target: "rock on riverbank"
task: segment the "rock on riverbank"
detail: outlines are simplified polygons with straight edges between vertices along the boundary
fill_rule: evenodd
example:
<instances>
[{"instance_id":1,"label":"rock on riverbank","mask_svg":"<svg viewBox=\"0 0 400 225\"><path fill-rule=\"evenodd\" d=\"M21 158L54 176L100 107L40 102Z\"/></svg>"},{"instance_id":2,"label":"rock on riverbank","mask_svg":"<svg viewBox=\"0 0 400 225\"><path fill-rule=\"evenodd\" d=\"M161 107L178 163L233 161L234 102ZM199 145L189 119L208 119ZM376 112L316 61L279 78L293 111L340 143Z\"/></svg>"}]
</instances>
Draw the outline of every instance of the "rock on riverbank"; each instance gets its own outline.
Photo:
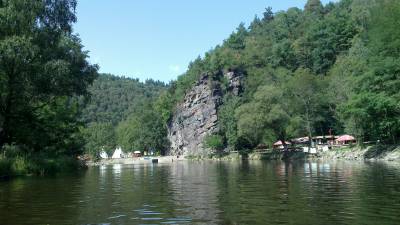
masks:
<instances>
[{"instance_id":1,"label":"rock on riverbank","mask_svg":"<svg viewBox=\"0 0 400 225\"><path fill-rule=\"evenodd\" d=\"M210 153L208 149L203 148L202 144L205 137L218 132L218 108L222 102L223 92L220 85L215 85L215 83L208 74L203 74L200 78L186 94L182 102L177 105L175 111L168 128L168 138L171 144L171 148L167 150L167 155L180 156L195 156L206 157ZM242 75L231 72L224 74L224 76L228 82L228 91L234 95L238 95L241 90L241 85Z\"/></svg>"},{"instance_id":2,"label":"rock on riverbank","mask_svg":"<svg viewBox=\"0 0 400 225\"><path fill-rule=\"evenodd\" d=\"M366 147L356 146L349 147L335 148L329 151L323 152L316 154L309 154L302 152L288 152L272 151L261 153L253 153L249 154L248 159L253 160L263 159L266 160L280 160L287 159L291 160L302 159L313 159L334 160L338 159L347 160L372 160L395 161L400 161L400 146L393 146L375 145Z\"/></svg>"},{"instance_id":3,"label":"rock on riverbank","mask_svg":"<svg viewBox=\"0 0 400 225\"><path fill-rule=\"evenodd\" d=\"M321 154L320 153L320 157L324 159L336 159L359 160L377 160L396 161L400 161L400 146L392 146L374 145L376 146L361 147L359 146L344 148L333 149L332 151L328 151Z\"/></svg>"}]
</instances>

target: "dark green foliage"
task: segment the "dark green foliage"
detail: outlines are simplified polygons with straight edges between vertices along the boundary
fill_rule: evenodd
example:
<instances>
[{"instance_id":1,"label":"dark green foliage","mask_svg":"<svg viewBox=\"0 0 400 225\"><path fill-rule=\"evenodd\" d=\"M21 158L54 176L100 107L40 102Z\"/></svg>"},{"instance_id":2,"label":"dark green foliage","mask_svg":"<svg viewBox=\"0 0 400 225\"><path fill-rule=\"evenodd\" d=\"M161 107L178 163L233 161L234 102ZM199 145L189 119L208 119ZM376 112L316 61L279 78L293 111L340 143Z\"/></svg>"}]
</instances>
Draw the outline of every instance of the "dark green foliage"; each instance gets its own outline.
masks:
<instances>
[{"instance_id":1,"label":"dark green foliage","mask_svg":"<svg viewBox=\"0 0 400 225\"><path fill-rule=\"evenodd\" d=\"M219 109L218 114L219 122L221 133L225 135L226 142L229 147L234 148L234 146L236 146L238 140L237 127L237 121L235 115L235 110L240 104L240 100L238 97L234 97L226 96L224 100L223 104Z\"/></svg>"},{"instance_id":2,"label":"dark green foliage","mask_svg":"<svg viewBox=\"0 0 400 225\"><path fill-rule=\"evenodd\" d=\"M83 132L86 142L85 149L86 153L90 154L93 159L99 159L101 151L105 151L109 156L111 156L116 146L116 142L115 127L110 123L90 123L87 127Z\"/></svg>"},{"instance_id":3,"label":"dark green foliage","mask_svg":"<svg viewBox=\"0 0 400 225\"><path fill-rule=\"evenodd\" d=\"M39 152L35 154L31 154L27 152L24 146L10 145L4 145L2 149L3 153L0 157L0 179L14 176L37 175L45 175L62 173L69 172L73 172L85 167L81 162L77 161L75 157L65 155L61 155L55 156L51 154L49 155L45 152Z\"/></svg>"},{"instance_id":4,"label":"dark green foliage","mask_svg":"<svg viewBox=\"0 0 400 225\"><path fill-rule=\"evenodd\" d=\"M170 119L172 115L172 111L171 110L174 106L175 100L174 102L173 96L169 91L165 91L163 92L162 92L154 104L154 110L156 110L160 115L162 119L164 124L168 124L169 120Z\"/></svg>"},{"instance_id":5,"label":"dark green foliage","mask_svg":"<svg viewBox=\"0 0 400 225\"><path fill-rule=\"evenodd\" d=\"M155 142L165 140L166 133L164 124L170 116L171 100L167 91L167 85L160 81L148 80L141 82L137 79L119 77L107 74L100 74L99 76L89 88L91 95L89 100L83 109L81 120L87 125L83 132L86 144L85 151L94 159L98 159L101 151L103 150L111 156L116 146L122 146L124 151L134 151L134 149L147 150L152 147L160 151L165 149L164 144L156 144L149 147L149 143L157 138ZM151 126L160 126L160 129L152 128L148 128L156 131L154 135L149 132L140 132ZM157 116L151 105L156 104ZM83 105L85 99L81 98L81 105ZM160 130L164 136L159 135ZM156 124L148 124L149 121ZM137 136L141 134L140 139ZM145 137L146 141L142 141Z\"/></svg>"},{"instance_id":6,"label":"dark green foliage","mask_svg":"<svg viewBox=\"0 0 400 225\"><path fill-rule=\"evenodd\" d=\"M323 105L326 99L323 87L323 82L321 78L312 73L306 69L298 69L293 75L286 85L288 94L287 98L290 105L289 109L291 112L292 118L296 118L300 119L298 130L306 131L307 136L312 137L314 132L320 132L317 128L317 123L323 121L328 118L323 118ZM303 133L301 132L294 132L297 133ZM291 128L294 128L293 124ZM292 130L295 131L296 129Z\"/></svg>"},{"instance_id":7,"label":"dark green foliage","mask_svg":"<svg viewBox=\"0 0 400 225\"><path fill-rule=\"evenodd\" d=\"M162 116L159 112L155 110L152 103L143 101L136 109L133 113L128 116L127 120L121 122L117 128L116 132L117 136L117 142L122 148L125 152L129 152L140 151L143 153L145 151L149 153L150 152L161 154L163 154L168 146L167 134L167 130Z\"/></svg>"},{"instance_id":8,"label":"dark green foliage","mask_svg":"<svg viewBox=\"0 0 400 225\"><path fill-rule=\"evenodd\" d=\"M400 86L400 66L399 62L400 52L400 48L398 24L400 17L400 2L392 0L378 1L376 5L368 6L370 14L366 24L363 28L365 29L361 38L357 40L357 45L353 45L351 54L345 57L352 62L346 70L355 71L358 73L349 73L348 81L353 82L351 92L343 95L347 97L347 101L338 103L340 114L345 122L347 130L354 133L362 140L375 141L379 140L384 142L393 143L397 143L400 135L400 108L399 104L400 100L399 90ZM340 74L334 74L333 76L340 76ZM339 69L341 65L336 65Z\"/></svg>"},{"instance_id":9,"label":"dark green foliage","mask_svg":"<svg viewBox=\"0 0 400 225\"><path fill-rule=\"evenodd\" d=\"M233 33L224 43L226 47L235 50L241 50L245 48L245 39L247 35L247 30L242 22L237 29L236 33Z\"/></svg>"},{"instance_id":10,"label":"dark green foliage","mask_svg":"<svg viewBox=\"0 0 400 225\"><path fill-rule=\"evenodd\" d=\"M76 21L74 12L76 0L52 1L0 1L0 142L2 157L0 161L0 170L21 173L25 171L41 174L67 164L59 163L57 159L72 158L82 153L83 148L96 158L101 149L109 151L119 144L126 151L155 151L161 154L168 147L167 134L167 125L173 114L176 104L182 101L187 91L204 75L208 75L212 89L221 88L224 95L223 103L218 109L220 133L209 137L209 147L219 151L226 147L246 152L260 144L270 145L277 140L284 141L293 137L347 132L356 136L361 141L379 141L385 143L397 143L400 136L400 65L399 61L400 53L400 2L396 0L344 0L323 6L319 0L308 0L304 10L293 8L275 13L268 7L260 20L257 16L248 28L242 24L220 45L190 63L188 71L168 86L161 82L150 80L142 83L137 80L101 74L96 81L97 66L87 63L87 52L83 51L79 38L71 32L72 23ZM243 89L238 97L229 93L224 74L231 71L244 76Z\"/></svg>"},{"instance_id":11,"label":"dark green foliage","mask_svg":"<svg viewBox=\"0 0 400 225\"><path fill-rule=\"evenodd\" d=\"M12 175L13 174L12 167L12 161L10 159L0 158L0 179L5 178Z\"/></svg>"},{"instance_id":12,"label":"dark green foliage","mask_svg":"<svg viewBox=\"0 0 400 225\"><path fill-rule=\"evenodd\" d=\"M75 14L76 0L54 1L29 1L13 0L11 1L1 1L0 8L0 147L11 145L22 146L21 151L16 157L25 157L30 160L39 155L49 158L67 157L75 157L81 153L83 143L78 130L83 125L78 122L78 109L75 100L76 96L84 96L88 94L87 88L97 76L97 65L89 65L87 52L83 51L83 47L78 36L72 33L72 25L76 20ZM3 153L6 148L2 148Z\"/></svg>"},{"instance_id":13,"label":"dark green foliage","mask_svg":"<svg viewBox=\"0 0 400 225\"><path fill-rule=\"evenodd\" d=\"M215 151L219 151L223 150L225 145L224 146L224 141L222 136L218 135L210 135L206 137L203 144L204 144L204 147L211 149Z\"/></svg>"},{"instance_id":14,"label":"dark green foliage","mask_svg":"<svg viewBox=\"0 0 400 225\"><path fill-rule=\"evenodd\" d=\"M322 13L324 8L320 0L308 0L305 6L305 12L308 13L320 14Z\"/></svg>"},{"instance_id":15,"label":"dark green foliage","mask_svg":"<svg viewBox=\"0 0 400 225\"><path fill-rule=\"evenodd\" d=\"M267 7L265 12L263 14L263 22L268 22L273 20L274 16L274 14L271 7Z\"/></svg>"},{"instance_id":16,"label":"dark green foliage","mask_svg":"<svg viewBox=\"0 0 400 225\"><path fill-rule=\"evenodd\" d=\"M93 83L89 88L89 91L91 95L90 100L82 112L82 121L88 124L96 122L97 123L111 123L116 126L120 122L126 119L129 114L134 111L136 107L143 99L148 99L150 102L157 98L163 90L166 90L167 85L162 82L151 80L147 80L143 83L136 79L115 76L107 74L100 74L98 78Z\"/></svg>"},{"instance_id":17,"label":"dark green foliage","mask_svg":"<svg viewBox=\"0 0 400 225\"><path fill-rule=\"evenodd\" d=\"M223 103L218 109L220 133L230 149L248 149L260 144L270 144L278 139L283 141L293 137L332 134L350 133L357 136L360 141L371 141L378 140L391 143L398 141L400 134L400 97L399 92L400 84L399 73L400 41L399 37L400 5L399 1L391 0L376 1L372 0L344 0L323 6L319 0L308 0L304 10L293 8L275 13L268 7L262 19L256 17L247 30L242 24L223 44L206 53L205 58L198 58L170 89L168 101L164 100L165 117L171 116L176 103L182 100L186 91L196 82L200 75L206 73L211 76L215 87L222 87L224 94L226 81L221 76L228 71L234 71L245 76L243 91L240 96L234 97L228 94L224 98Z\"/></svg>"}]
</instances>

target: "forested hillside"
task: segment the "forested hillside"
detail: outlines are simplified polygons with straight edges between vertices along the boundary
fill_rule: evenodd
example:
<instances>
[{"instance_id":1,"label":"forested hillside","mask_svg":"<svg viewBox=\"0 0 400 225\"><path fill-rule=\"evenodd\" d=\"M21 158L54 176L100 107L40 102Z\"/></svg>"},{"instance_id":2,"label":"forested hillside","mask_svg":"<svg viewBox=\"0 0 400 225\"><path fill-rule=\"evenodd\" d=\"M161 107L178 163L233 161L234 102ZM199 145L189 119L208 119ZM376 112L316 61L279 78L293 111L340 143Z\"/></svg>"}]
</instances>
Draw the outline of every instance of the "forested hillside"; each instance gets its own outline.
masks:
<instances>
[{"instance_id":1,"label":"forested hillside","mask_svg":"<svg viewBox=\"0 0 400 225\"><path fill-rule=\"evenodd\" d=\"M158 121L154 116L149 117L152 113L144 113L144 111L148 112L148 108L152 108L153 103L163 91L167 90L167 85L161 81L148 80L141 82L137 79L121 77L108 74L100 74L99 76L88 89L90 96L88 99L82 99L83 109L81 113L81 119L85 125L83 132L85 139L85 151L95 157L99 157L99 152L103 149L111 155L116 146L122 145L127 152L135 147L131 145L138 141L143 141L143 139L151 140L152 144L163 138L152 138L154 133L157 133L159 129L149 132L148 129L139 128L132 123L132 118L137 118L136 121L142 125ZM132 133L127 138L124 130L125 128L130 130L138 128L138 132Z\"/></svg>"},{"instance_id":2,"label":"forested hillside","mask_svg":"<svg viewBox=\"0 0 400 225\"><path fill-rule=\"evenodd\" d=\"M167 89L167 85L160 81L148 80L141 82L137 79L121 77L108 74L100 74L99 76L88 89L91 96L90 97L82 112L82 120L87 124L95 122L100 123L108 122L116 125L127 117L142 101L152 101L159 96L160 92Z\"/></svg>"},{"instance_id":3,"label":"forested hillside","mask_svg":"<svg viewBox=\"0 0 400 225\"><path fill-rule=\"evenodd\" d=\"M345 0L324 5L318 0L309 0L303 9L291 8L286 11L273 12L271 8L267 8L261 17L255 17L250 25L242 24L221 44L190 63L188 70L169 85L151 79L141 84L138 80L97 73L98 67L90 64L78 36L72 33L72 25L76 20L75 14L76 0L59 1L0 1L0 169L46 173L46 167L57 167L58 158L74 158L85 151L98 158L100 150L112 151L118 144L126 151L155 151L161 153L170 147L167 138L168 128L179 104L202 75L206 74L212 89L218 87L224 92L222 102L218 106L218 133L208 137L205 146L216 149L249 150L260 144L269 145L277 140L285 141L294 137L346 133L355 135L360 143L367 141L391 144L398 143L400 135L400 21L400 0ZM228 82L223 76L229 72L243 76L243 86L239 95L232 95L224 89Z\"/></svg>"},{"instance_id":4,"label":"forested hillside","mask_svg":"<svg viewBox=\"0 0 400 225\"><path fill-rule=\"evenodd\" d=\"M224 85L223 74L230 71L241 74L245 77L243 92L238 97L227 95L218 111L220 131L212 140L222 140L225 146L231 149L250 149L259 144L270 144L277 140L287 140L294 137L305 136L349 133L354 135L361 141L379 141L383 143L397 143L400 135L400 75L400 32L399 28L400 14L400 2L396 0L344 0L323 6L319 0L309 0L303 9L293 8L275 13L268 7L261 18L256 17L248 27L241 23L236 31L219 46L208 52L191 63L188 71L177 80L158 100L158 112L163 115L164 123L168 124L176 104L182 101L185 94L204 72L212 77L213 85Z\"/></svg>"}]
</instances>

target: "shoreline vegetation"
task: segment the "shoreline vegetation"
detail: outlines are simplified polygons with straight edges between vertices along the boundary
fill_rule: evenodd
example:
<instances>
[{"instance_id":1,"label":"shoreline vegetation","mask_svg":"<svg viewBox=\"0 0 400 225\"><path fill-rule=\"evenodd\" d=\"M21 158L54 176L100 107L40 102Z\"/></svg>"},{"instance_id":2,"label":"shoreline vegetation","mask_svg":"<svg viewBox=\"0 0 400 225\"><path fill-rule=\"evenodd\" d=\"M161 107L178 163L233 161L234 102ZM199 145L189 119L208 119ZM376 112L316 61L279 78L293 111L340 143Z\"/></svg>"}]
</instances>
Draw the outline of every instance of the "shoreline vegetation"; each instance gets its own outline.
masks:
<instances>
[{"instance_id":1,"label":"shoreline vegetation","mask_svg":"<svg viewBox=\"0 0 400 225\"><path fill-rule=\"evenodd\" d=\"M78 34L74 33L73 24L77 21L76 14L77 0L53 1L11 1L0 1L0 169L0 177L10 177L30 175L49 175L61 172L76 171L83 167L76 158L83 153L84 138L81 131L85 124L79 120L83 102L88 101L90 95L88 88L98 76L98 65L89 63L89 53L85 50Z\"/></svg>"},{"instance_id":2,"label":"shoreline vegetation","mask_svg":"<svg viewBox=\"0 0 400 225\"><path fill-rule=\"evenodd\" d=\"M391 161L400 162L400 146L391 145L387 146L383 145L374 145L362 147L363 146L354 145L356 146L337 147L332 149L332 150L315 154L310 154L302 152L285 151L273 150L257 151L242 155L236 152L234 153L229 153L222 155L211 155L206 157L194 156L181 157L171 156L140 157L134 158L110 159L104 159L94 162L89 160L86 164L90 166L116 165L121 164L125 165L136 164L151 164L153 159L157 159L159 163L170 163L182 161L205 161L209 160L216 161L226 161L249 160L263 160L268 161L281 160L285 161L287 160L291 161L296 160L323 160L332 161L336 160L357 161Z\"/></svg>"},{"instance_id":3,"label":"shoreline vegetation","mask_svg":"<svg viewBox=\"0 0 400 225\"><path fill-rule=\"evenodd\" d=\"M31 176L37 176L54 175L68 173L78 172L88 168L85 162L81 160L78 160L76 156L66 155L53 155L46 153L35 154L31 154L25 151L22 147L13 145L6 145L2 147L3 152L0 156L0 180L4 179L8 179L16 177Z\"/></svg>"},{"instance_id":4,"label":"shoreline vegetation","mask_svg":"<svg viewBox=\"0 0 400 225\"><path fill-rule=\"evenodd\" d=\"M232 153L221 156L216 156L208 157L209 159L222 160L236 160L240 159L257 160L351 160L366 161L371 160L392 161L396 161L400 162L400 145L377 145L365 146L353 145L355 146L335 147L328 151L323 152L319 152L316 154L311 154L303 152L293 151L266 150L264 151L256 151L243 155L236 153ZM201 157L189 157L189 159L196 160L201 159Z\"/></svg>"},{"instance_id":5,"label":"shoreline vegetation","mask_svg":"<svg viewBox=\"0 0 400 225\"><path fill-rule=\"evenodd\" d=\"M356 147L340 149L314 155L297 152L280 153L274 152L245 154L250 159L302 159L306 158L349 159L372 159L399 160L399 147L400 133L400 97L399 93L400 49L398 22L400 18L400 0L344 0L323 5L320 0L308 0L304 8L290 8L285 11L273 12L269 6L260 18L256 17L248 26L243 23L223 42L189 64L187 71L168 84L151 80L142 83L138 80L98 74L99 66L91 63L78 34L73 33L73 26L76 21L76 0L54 1L0 1L0 177L55 174L66 171L75 171L86 166L77 158L88 156L95 161L103 150L109 154L117 146L129 152L153 153L159 155L167 154L175 145L178 155L188 155L187 149L198 149L182 145L196 143L195 147L204 146L221 154L227 149L238 152L246 152L259 146L271 146L279 140L285 148L285 141L295 137L309 137L311 147L313 135L351 134L360 143L381 143L373 147ZM202 77L207 77L200 92L209 92L208 98L216 98L206 107L210 113L201 111L201 106L190 108L193 101L199 102L203 94L187 95ZM171 124L182 104L189 110L175 120L180 136L201 136L204 142L193 142L189 139L178 139L174 142L169 136ZM198 130L182 133L183 128L198 120ZM231 73L237 76L237 82L229 79ZM237 91L232 91L232 83L237 83ZM212 122L205 123L208 116ZM194 161L198 157L187 157Z\"/></svg>"},{"instance_id":6,"label":"shoreline vegetation","mask_svg":"<svg viewBox=\"0 0 400 225\"><path fill-rule=\"evenodd\" d=\"M101 151L112 151L117 146L128 152L141 151L142 153L154 151L158 154L187 155L201 153L201 145L223 154L224 149L239 151L265 146L271 147L277 141L283 143L297 137L308 137L347 134L351 135L360 143L377 143L397 145L400 139L399 76L400 66L398 62L400 45L397 40L400 34L398 29L393 24L400 19L400 3L394 0L382 1L343 0L325 5L318 0L308 0L304 8L291 8L285 11L274 12L267 7L261 18L255 17L250 24L240 24L235 31L220 44L192 62L187 70L154 98L143 104L131 105L135 110L115 126L90 126L87 139L87 152L91 150L92 157L98 157Z\"/></svg>"},{"instance_id":7,"label":"shoreline vegetation","mask_svg":"<svg viewBox=\"0 0 400 225\"><path fill-rule=\"evenodd\" d=\"M90 161L77 160L70 157L48 158L39 158L27 160L25 157L6 158L0 155L0 179L8 179L13 177L37 175L41 176L46 175L53 175L74 172L85 169L89 166L118 165L119 164L125 165L136 164L151 164L153 159L157 159L157 163L163 164L168 163L172 163L182 161L226 161L249 160L260 160L271 161L278 160L287 161L316 160L333 161L337 160L356 161L373 161L400 162L400 145L377 145L365 146L353 145L355 146L336 147L328 151L315 154L310 154L302 152L273 150L256 151L245 154L241 154L237 152L220 155L210 155L206 157L194 156L179 157L175 156L159 156L112 159L104 159L97 161Z\"/></svg>"},{"instance_id":8,"label":"shoreline vegetation","mask_svg":"<svg viewBox=\"0 0 400 225\"><path fill-rule=\"evenodd\" d=\"M325 152L320 152L316 154L310 154L302 152L283 152L271 151L263 153L253 153L249 154L248 158L253 160L257 159L266 160L299 160L303 159L314 160L343 160L372 161L376 160L383 161L400 161L400 146L391 145L385 146L384 145L362 146L354 145L356 146L337 147Z\"/></svg>"}]
</instances>

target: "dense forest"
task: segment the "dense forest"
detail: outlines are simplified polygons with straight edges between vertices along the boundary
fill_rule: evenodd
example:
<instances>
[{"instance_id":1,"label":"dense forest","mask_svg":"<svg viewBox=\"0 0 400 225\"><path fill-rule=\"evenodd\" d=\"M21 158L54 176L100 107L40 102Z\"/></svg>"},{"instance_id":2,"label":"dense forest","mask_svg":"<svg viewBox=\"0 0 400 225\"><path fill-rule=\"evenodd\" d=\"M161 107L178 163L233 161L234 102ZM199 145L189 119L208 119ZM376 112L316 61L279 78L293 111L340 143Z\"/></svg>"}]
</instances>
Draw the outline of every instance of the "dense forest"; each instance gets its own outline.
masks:
<instances>
[{"instance_id":1,"label":"dense forest","mask_svg":"<svg viewBox=\"0 0 400 225\"><path fill-rule=\"evenodd\" d=\"M219 109L219 134L209 137L206 146L221 148L221 142L229 149L251 149L260 144L270 144L277 140L284 141L294 137L349 133L355 135L360 143L366 142L397 143L400 135L400 81L399 77L400 69L400 29L400 2L396 0L344 0L323 6L319 0L308 0L304 9L292 8L274 13L271 8L266 8L262 18L256 16L248 28L242 23L223 43L192 62L187 72L178 78L171 86L170 90L161 95L159 101L159 112L163 115L164 123L168 124L176 104L182 100L186 92L203 73L208 73L216 83L223 83L223 74L229 71L242 74L245 78L244 90L238 97L227 95Z\"/></svg>"},{"instance_id":2,"label":"dense forest","mask_svg":"<svg viewBox=\"0 0 400 225\"><path fill-rule=\"evenodd\" d=\"M72 32L72 24L76 22L75 9L77 4L75 0L51 1L40 1L0 0L0 152L0 176L13 174L23 174L27 173L42 174L76 166L76 157L83 152L84 141L80 132L83 125L79 120L79 103L78 99L89 95L87 88L97 76L98 66L88 63L88 53L84 51L79 37Z\"/></svg>"},{"instance_id":3,"label":"dense forest","mask_svg":"<svg viewBox=\"0 0 400 225\"><path fill-rule=\"evenodd\" d=\"M400 39L400 2L396 0L345 0L324 5L318 0L309 0L303 9L291 8L286 11L274 12L268 7L260 18L256 16L249 26L242 24L221 44L190 63L188 70L175 81L167 85L161 82L149 80L142 83L137 80L96 73L99 67L88 62L88 53L84 51L79 37L72 32L72 26L76 19L75 12L76 0L51 1L0 1L0 170L3 174L24 172L42 174L72 164L74 159L85 152L96 158L101 150L110 152L118 145L127 151L154 151L161 153L168 148L167 129L177 105L202 74L208 73L213 85L224 86L225 81L223 75L232 71L245 77L241 93L237 96L226 93L218 110L219 132L207 138L205 145L211 148L235 150L250 150L261 144L269 145L278 139L284 141L294 137L346 133L355 135L360 143L373 142L397 144L400 136Z\"/></svg>"},{"instance_id":4,"label":"dense forest","mask_svg":"<svg viewBox=\"0 0 400 225\"><path fill-rule=\"evenodd\" d=\"M148 133L144 132L152 129L149 127L143 128L135 127L135 123L145 126L161 120L156 119L160 117L152 113L153 103L157 100L160 93L166 90L168 86L161 81L148 80L141 82L137 79L114 76L109 74L100 74L99 76L88 89L90 96L89 98L81 98L82 111L80 120L86 125L82 131L85 139L85 150L93 157L98 158L101 150L106 151L110 156L117 145L121 146L127 151L135 149L148 149L150 146L146 148L146 144L139 146L135 145L136 142L143 143L145 139L152 143L165 138L153 138L153 134L157 133L159 129ZM156 125L157 128L161 125Z\"/></svg>"},{"instance_id":5,"label":"dense forest","mask_svg":"<svg viewBox=\"0 0 400 225\"><path fill-rule=\"evenodd\" d=\"M345 0L323 6L319 0L309 0L304 9L293 8L275 13L268 7L261 18L256 17L248 27L242 24L220 45L190 63L188 71L169 85L154 81L139 82L133 79L120 78L108 75L101 75L89 89L92 96L82 115L87 128L82 130L85 140L85 150L93 157L98 158L100 150L106 150L110 155L116 146L120 146L126 151L154 151L162 154L170 146L166 137L169 124L177 105L202 74L206 73L210 75L213 85L224 86L224 74L231 71L244 76L244 88L238 97L226 93L222 103L218 110L220 132L205 139L205 146L219 150L252 150L258 145L270 145L277 140L285 141L295 137L349 133L355 135L360 143L367 142L396 143L400 134L400 121L399 94L395 91L399 86L398 76L399 66L397 62L399 46L396 39L399 35L395 27L396 22L399 17L399 3L395 1L353 0ZM381 15L392 15L386 18Z\"/></svg>"},{"instance_id":6,"label":"dense forest","mask_svg":"<svg viewBox=\"0 0 400 225\"><path fill-rule=\"evenodd\" d=\"M137 79L121 77L108 74L100 74L99 76L88 89L90 95L90 99L82 99L82 101L86 100L88 102L82 104L83 108L81 115L82 115L82 121L87 124L96 122L97 123L109 123L116 125L120 122L126 119L129 114L135 110L133 109L143 101L154 101L160 94L160 92L167 89L167 85L162 82L149 79L144 82L141 82Z\"/></svg>"},{"instance_id":7,"label":"dense forest","mask_svg":"<svg viewBox=\"0 0 400 225\"><path fill-rule=\"evenodd\" d=\"M88 63L88 52L84 51L78 35L74 34L72 26L76 21L75 10L77 4L76 0L54 1L0 1L0 154L0 176L27 174L44 174L79 167L76 158L86 152L97 158L101 149L111 152L117 145L117 140L127 150L138 142L149 148L155 144L152 133L132 131L132 127L137 128L147 121L148 126L161 127L161 116L146 112L153 109L153 103L163 91L167 89L167 84L149 79L144 82L133 79L97 73L98 66ZM166 138L156 138L162 142Z\"/></svg>"}]
</instances>

